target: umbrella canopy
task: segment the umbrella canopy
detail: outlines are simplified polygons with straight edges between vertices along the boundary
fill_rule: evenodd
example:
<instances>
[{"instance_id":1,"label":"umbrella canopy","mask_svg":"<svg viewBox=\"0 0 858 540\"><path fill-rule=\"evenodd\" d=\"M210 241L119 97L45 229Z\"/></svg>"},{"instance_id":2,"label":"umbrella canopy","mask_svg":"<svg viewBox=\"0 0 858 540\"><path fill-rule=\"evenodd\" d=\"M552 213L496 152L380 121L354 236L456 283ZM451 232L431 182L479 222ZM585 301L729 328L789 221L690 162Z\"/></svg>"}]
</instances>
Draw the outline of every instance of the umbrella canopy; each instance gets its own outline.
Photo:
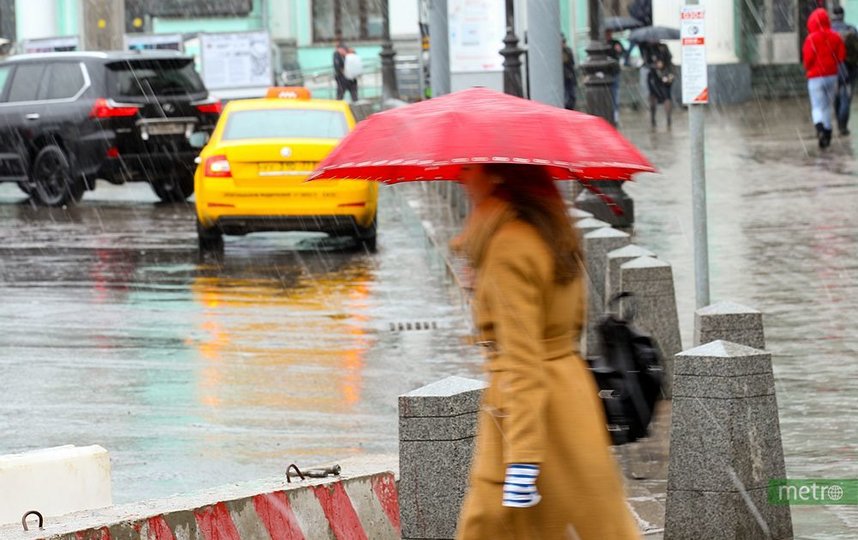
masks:
<instances>
[{"instance_id":1,"label":"umbrella canopy","mask_svg":"<svg viewBox=\"0 0 858 540\"><path fill-rule=\"evenodd\" d=\"M472 88L429 100L375 114L358 124L320 164L308 179L367 179L390 183L426 180L457 180L460 166L471 163L514 163L546 166L555 179L601 180L629 180L634 173L655 171L648 160L607 122L600 118L543 104L483 88Z\"/></svg>"},{"instance_id":2,"label":"umbrella canopy","mask_svg":"<svg viewBox=\"0 0 858 540\"><path fill-rule=\"evenodd\" d=\"M645 26L645 23L633 17L625 16L614 16L604 19L603 27L605 31L620 31L638 28Z\"/></svg>"},{"instance_id":3,"label":"umbrella canopy","mask_svg":"<svg viewBox=\"0 0 858 540\"><path fill-rule=\"evenodd\" d=\"M657 42L663 40L680 39L680 31L677 29L660 26L645 26L647 27L638 28L629 33L629 40L636 43L653 42Z\"/></svg>"}]
</instances>

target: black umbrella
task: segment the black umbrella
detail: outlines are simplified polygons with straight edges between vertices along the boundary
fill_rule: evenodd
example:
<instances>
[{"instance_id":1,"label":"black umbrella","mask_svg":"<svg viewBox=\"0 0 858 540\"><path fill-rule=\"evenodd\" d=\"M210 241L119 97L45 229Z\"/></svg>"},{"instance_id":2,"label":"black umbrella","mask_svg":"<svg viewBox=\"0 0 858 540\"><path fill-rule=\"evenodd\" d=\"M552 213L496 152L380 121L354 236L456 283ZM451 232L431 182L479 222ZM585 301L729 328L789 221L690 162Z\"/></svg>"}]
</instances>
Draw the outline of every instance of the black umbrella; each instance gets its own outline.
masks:
<instances>
[{"instance_id":1,"label":"black umbrella","mask_svg":"<svg viewBox=\"0 0 858 540\"><path fill-rule=\"evenodd\" d=\"M638 28L645 26L644 23L635 18L627 16L616 16L612 17L609 17L604 20L604 31L620 31Z\"/></svg>"},{"instance_id":2,"label":"black umbrella","mask_svg":"<svg viewBox=\"0 0 858 540\"><path fill-rule=\"evenodd\" d=\"M648 26L633 30L629 35L629 40L636 43L653 42L657 42L662 40L679 39L680 37L680 33L678 29L659 26Z\"/></svg>"}]
</instances>

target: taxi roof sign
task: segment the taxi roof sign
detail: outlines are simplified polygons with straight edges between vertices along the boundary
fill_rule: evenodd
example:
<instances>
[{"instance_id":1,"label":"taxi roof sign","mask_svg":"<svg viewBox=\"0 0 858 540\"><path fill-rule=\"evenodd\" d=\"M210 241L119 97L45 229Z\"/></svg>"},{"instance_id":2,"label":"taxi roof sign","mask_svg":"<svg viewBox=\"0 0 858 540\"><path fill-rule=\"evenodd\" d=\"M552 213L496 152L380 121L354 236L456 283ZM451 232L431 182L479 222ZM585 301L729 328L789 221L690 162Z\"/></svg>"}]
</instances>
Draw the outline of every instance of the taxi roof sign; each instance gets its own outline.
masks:
<instances>
[{"instance_id":1,"label":"taxi roof sign","mask_svg":"<svg viewBox=\"0 0 858 540\"><path fill-rule=\"evenodd\" d=\"M311 91L305 87L273 87L268 89L266 96L266 98L283 99L311 99Z\"/></svg>"}]
</instances>

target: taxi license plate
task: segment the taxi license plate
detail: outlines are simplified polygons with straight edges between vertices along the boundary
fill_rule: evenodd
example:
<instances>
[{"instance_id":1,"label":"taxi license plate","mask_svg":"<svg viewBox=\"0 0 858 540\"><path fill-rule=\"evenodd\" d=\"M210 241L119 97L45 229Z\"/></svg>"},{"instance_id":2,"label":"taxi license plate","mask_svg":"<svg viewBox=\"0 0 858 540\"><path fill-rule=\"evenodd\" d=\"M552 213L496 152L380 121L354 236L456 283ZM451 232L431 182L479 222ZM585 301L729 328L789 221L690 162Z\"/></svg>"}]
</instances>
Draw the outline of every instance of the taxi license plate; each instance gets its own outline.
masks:
<instances>
[{"instance_id":1,"label":"taxi license plate","mask_svg":"<svg viewBox=\"0 0 858 540\"><path fill-rule=\"evenodd\" d=\"M317 163L313 162L274 162L270 163L258 163L258 173L262 176L283 176L308 174L315 169Z\"/></svg>"},{"instance_id":2,"label":"taxi license plate","mask_svg":"<svg viewBox=\"0 0 858 540\"><path fill-rule=\"evenodd\" d=\"M154 123L146 125L145 130L151 135L172 135L184 133L186 128L185 124L179 123Z\"/></svg>"}]
</instances>

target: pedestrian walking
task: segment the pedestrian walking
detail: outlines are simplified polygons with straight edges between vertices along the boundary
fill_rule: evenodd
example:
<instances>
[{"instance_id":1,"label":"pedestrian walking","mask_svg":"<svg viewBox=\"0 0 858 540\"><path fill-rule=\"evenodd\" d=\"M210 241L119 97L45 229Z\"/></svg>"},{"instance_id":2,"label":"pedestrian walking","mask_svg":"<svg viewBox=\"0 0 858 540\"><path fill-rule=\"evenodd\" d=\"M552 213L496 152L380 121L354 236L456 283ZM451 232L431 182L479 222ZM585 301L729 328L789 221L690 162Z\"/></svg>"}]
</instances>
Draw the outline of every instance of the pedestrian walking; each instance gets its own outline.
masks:
<instances>
[{"instance_id":1,"label":"pedestrian walking","mask_svg":"<svg viewBox=\"0 0 858 540\"><path fill-rule=\"evenodd\" d=\"M840 6L836 6L832 12L832 29L840 35L844 42L845 50L845 59L841 66L838 79L838 86L834 104L839 133L844 136L851 134L848 127L852 97L854 93L854 87L858 73L858 29L853 25L846 23L844 9Z\"/></svg>"},{"instance_id":2,"label":"pedestrian walking","mask_svg":"<svg viewBox=\"0 0 858 540\"><path fill-rule=\"evenodd\" d=\"M562 53L563 69L564 91L564 108L574 111L577 99L577 79L574 56L573 52L567 44L565 34L562 37Z\"/></svg>"},{"instance_id":3,"label":"pedestrian walking","mask_svg":"<svg viewBox=\"0 0 858 540\"><path fill-rule=\"evenodd\" d=\"M346 91L348 91L353 102L358 101L358 84L357 79L348 78L345 73L346 57L349 53L354 53L354 49L348 47L344 41L341 33L337 31L336 38L337 43L333 55L333 63L336 86L336 100L343 100Z\"/></svg>"},{"instance_id":4,"label":"pedestrian walking","mask_svg":"<svg viewBox=\"0 0 858 540\"><path fill-rule=\"evenodd\" d=\"M672 63L672 56L667 46L663 42L648 49L650 57L650 66L647 75L647 84L649 97L651 125L655 129L657 125L656 114L658 105L663 105L665 112L667 128L672 128L672 86L674 79Z\"/></svg>"},{"instance_id":5,"label":"pedestrian walking","mask_svg":"<svg viewBox=\"0 0 858 540\"><path fill-rule=\"evenodd\" d=\"M487 538L613 540L640 538L627 506L619 469L611 453L604 412L592 374L579 354L577 345L585 318L585 290L580 241L568 217L566 206L547 168L515 164L471 164L462 166L459 177L475 209L453 246L466 253L476 271L475 318L480 340L486 346L489 386L483 396L469 484L456 535L459 540L479 540Z\"/></svg>"},{"instance_id":6,"label":"pedestrian walking","mask_svg":"<svg viewBox=\"0 0 858 540\"><path fill-rule=\"evenodd\" d=\"M819 147L824 149L830 145L832 133L832 112L835 94L837 90L838 73L845 58L845 45L839 34L831 29L831 24L827 11L823 8L818 8L812 12L808 19L807 28L809 33L804 42L802 50L803 62L808 83L809 96L812 112L812 119L816 129Z\"/></svg>"},{"instance_id":7,"label":"pedestrian walking","mask_svg":"<svg viewBox=\"0 0 858 540\"><path fill-rule=\"evenodd\" d=\"M621 81L622 65L620 61L624 58L625 50L621 42L613 38L613 31L605 31L605 39L610 48L607 55L617 61L618 65L618 70L615 75L611 85L611 91L613 110L613 117L615 125L619 123L620 87Z\"/></svg>"}]
</instances>

